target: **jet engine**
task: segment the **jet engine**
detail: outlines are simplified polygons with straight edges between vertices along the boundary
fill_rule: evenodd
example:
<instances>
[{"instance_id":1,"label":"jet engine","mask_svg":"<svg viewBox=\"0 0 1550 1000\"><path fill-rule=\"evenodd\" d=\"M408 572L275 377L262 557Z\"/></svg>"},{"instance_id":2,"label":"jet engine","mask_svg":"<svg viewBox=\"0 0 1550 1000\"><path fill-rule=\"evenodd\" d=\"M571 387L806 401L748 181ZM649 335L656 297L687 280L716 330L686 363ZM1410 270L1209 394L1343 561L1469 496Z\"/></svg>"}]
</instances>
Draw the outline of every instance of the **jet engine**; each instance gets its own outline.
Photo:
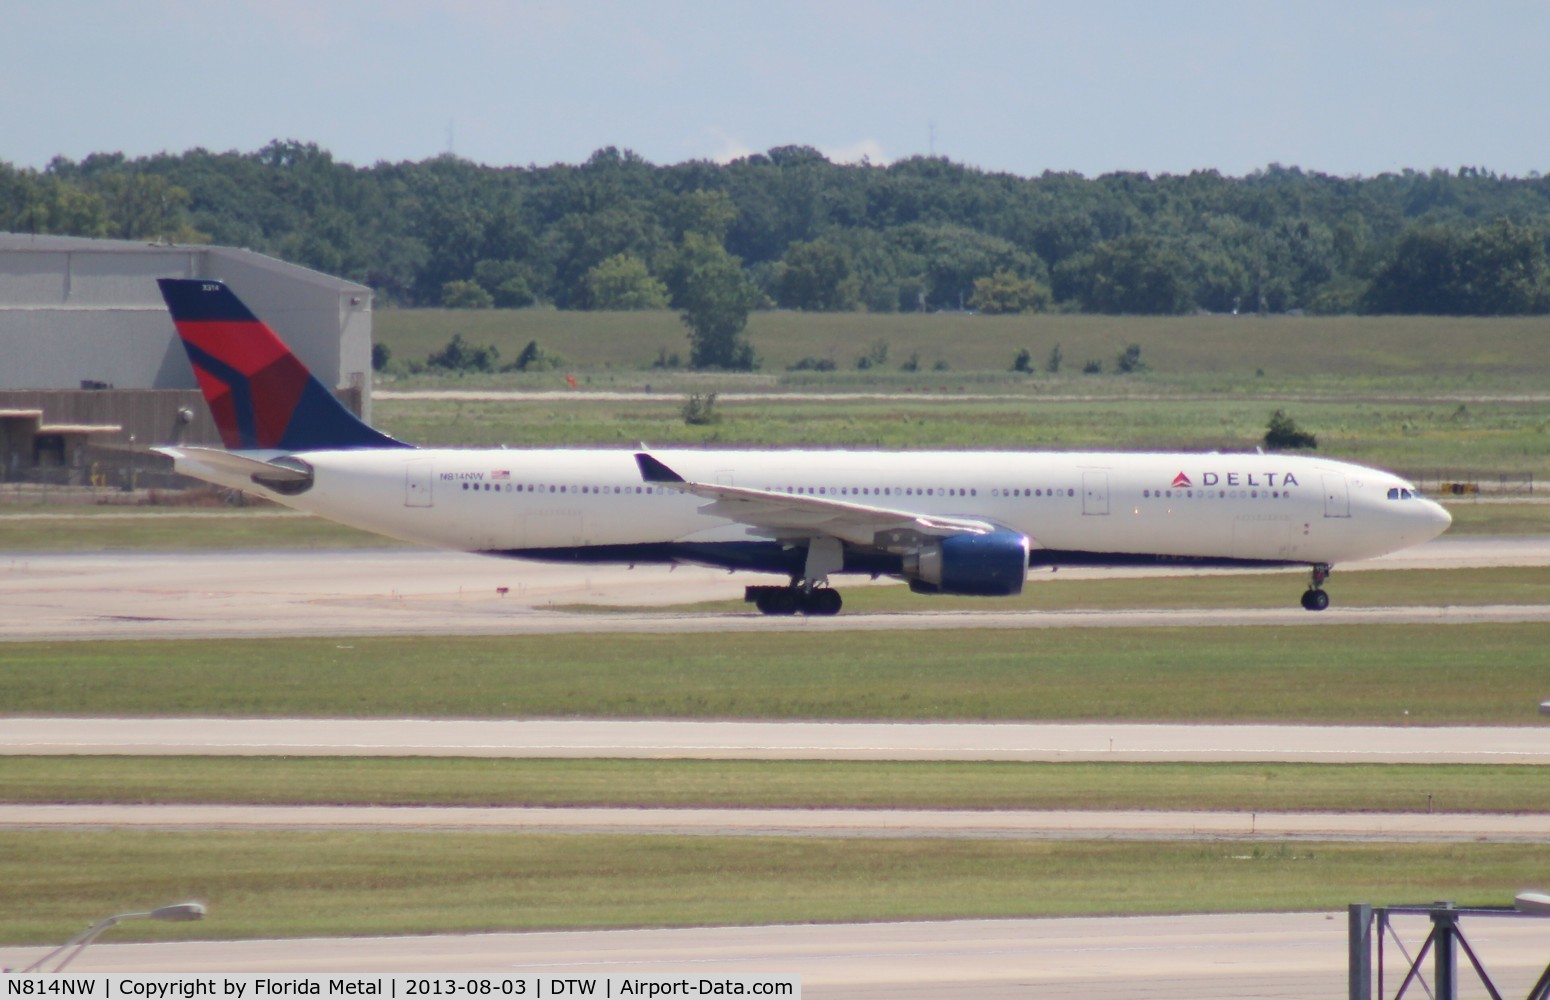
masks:
<instances>
[{"instance_id":1,"label":"jet engine","mask_svg":"<svg viewBox=\"0 0 1550 1000\"><path fill-rule=\"evenodd\" d=\"M903 555L903 571L912 591L919 593L985 596L1012 596L1020 593L1025 582L1029 558L1030 542L1027 536L1011 530L1001 530L983 535L960 534L933 540Z\"/></svg>"}]
</instances>

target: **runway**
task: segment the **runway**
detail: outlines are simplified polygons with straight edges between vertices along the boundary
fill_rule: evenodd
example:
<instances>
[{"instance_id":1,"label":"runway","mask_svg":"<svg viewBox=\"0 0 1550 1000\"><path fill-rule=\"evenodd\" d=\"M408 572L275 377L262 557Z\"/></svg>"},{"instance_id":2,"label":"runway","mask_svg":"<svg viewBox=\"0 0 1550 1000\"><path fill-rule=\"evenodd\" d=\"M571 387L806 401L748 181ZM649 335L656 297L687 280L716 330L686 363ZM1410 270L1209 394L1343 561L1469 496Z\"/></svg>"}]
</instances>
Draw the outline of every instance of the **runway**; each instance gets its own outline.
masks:
<instances>
[{"instance_id":1,"label":"runway","mask_svg":"<svg viewBox=\"0 0 1550 1000\"><path fill-rule=\"evenodd\" d=\"M945 611L925 597L908 613L844 614L831 618L770 618L753 613L613 612L579 613L560 609L577 604L637 608L740 598L745 584L784 583L780 579L694 567L556 566L454 553L411 550L333 550L277 553L241 552L66 554L11 554L0 558L0 641L89 639L397 635L497 635L570 633L846 631L1191 626L1318 626L1327 624L1529 622L1550 621L1550 606L1340 608L1335 577L1336 607L1314 616L1294 606L1303 582L1288 572L1288 607L1268 610L1086 611L1001 610L993 600L973 611ZM1367 569L1445 569L1471 566L1550 565L1550 536L1527 538L1445 538L1391 557L1355 565ZM1032 589L1085 575L1068 571L1031 580ZM1439 576L1439 596L1450 593L1444 577ZM846 590L868 584L847 581Z\"/></svg>"},{"instance_id":2,"label":"runway","mask_svg":"<svg viewBox=\"0 0 1550 1000\"><path fill-rule=\"evenodd\" d=\"M1550 844L1550 828L1542 814L1396 813L1276 813L1175 811L840 809L700 809L680 808L207 805L98 805L0 804L0 828L18 829L291 830L413 830L636 835L1080 841L1189 841Z\"/></svg>"},{"instance_id":3,"label":"runway","mask_svg":"<svg viewBox=\"0 0 1550 1000\"><path fill-rule=\"evenodd\" d=\"M897 924L855 924L287 940L93 945L70 968L80 972L512 972L554 977L682 973L693 978L755 973L781 973L801 975L804 996L821 1000L965 997L978 998L1081 997L1087 1000L1244 1000L1299 1000L1346 995L1347 918L1344 912L1143 917L925 921ZM1550 919L1466 918L1462 929L1505 996L1526 996L1550 954ZM1412 955L1428 930L1423 917L1396 921ZM24 966L48 949L0 948L0 966ZM1387 950L1390 989L1404 976L1395 947ZM1465 996L1473 979L1464 962Z\"/></svg>"},{"instance_id":4,"label":"runway","mask_svg":"<svg viewBox=\"0 0 1550 1000\"><path fill-rule=\"evenodd\" d=\"M622 720L228 719L170 718L12 718L0 718L0 755L407 756L536 758L1180 762L1426 763L1550 765L1550 725L1514 727L1425 727L1091 723L881 723Z\"/></svg>"}]
</instances>

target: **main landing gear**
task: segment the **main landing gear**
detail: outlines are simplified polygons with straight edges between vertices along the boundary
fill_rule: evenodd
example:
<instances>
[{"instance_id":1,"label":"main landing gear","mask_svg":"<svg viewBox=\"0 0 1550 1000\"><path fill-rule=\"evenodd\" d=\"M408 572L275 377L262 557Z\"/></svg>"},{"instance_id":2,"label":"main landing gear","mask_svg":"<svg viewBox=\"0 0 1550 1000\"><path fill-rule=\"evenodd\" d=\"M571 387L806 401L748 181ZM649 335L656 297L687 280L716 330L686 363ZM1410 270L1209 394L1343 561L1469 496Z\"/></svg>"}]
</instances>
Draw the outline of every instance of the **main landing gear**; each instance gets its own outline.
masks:
<instances>
[{"instance_id":1,"label":"main landing gear","mask_svg":"<svg viewBox=\"0 0 1550 1000\"><path fill-rule=\"evenodd\" d=\"M1304 609L1310 611L1322 611L1328 608L1330 602L1328 595L1322 588L1329 575L1331 567L1327 564L1315 564L1312 569L1312 574L1309 587L1302 596L1301 603Z\"/></svg>"},{"instance_id":2,"label":"main landing gear","mask_svg":"<svg viewBox=\"0 0 1550 1000\"><path fill-rule=\"evenodd\" d=\"M795 584L787 587L771 586L750 586L745 588L745 601L753 604L764 615L792 615L798 613L810 615L835 615L841 610L842 600L839 592L829 588L808 587Z\"/></svg>"}]
</instances>

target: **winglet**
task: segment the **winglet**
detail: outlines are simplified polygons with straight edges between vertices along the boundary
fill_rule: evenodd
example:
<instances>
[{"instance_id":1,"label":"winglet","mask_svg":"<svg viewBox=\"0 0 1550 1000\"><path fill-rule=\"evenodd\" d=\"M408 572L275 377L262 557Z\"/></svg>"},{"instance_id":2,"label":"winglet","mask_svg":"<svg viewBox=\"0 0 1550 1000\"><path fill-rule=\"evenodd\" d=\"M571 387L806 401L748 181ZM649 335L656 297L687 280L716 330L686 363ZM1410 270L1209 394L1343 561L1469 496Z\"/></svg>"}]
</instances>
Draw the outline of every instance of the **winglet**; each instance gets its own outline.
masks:
<instances>
[{"instance_id":1,"label":"winglet","mask_svg":"<svg viewBox=\"0 0 1550 1000\"><path fill-rule=\"evenodd\" d=\"M635 458L645 483L684 483L685 479L663 463L646 453L636 453Z\"/></svg>"}]
</instances>

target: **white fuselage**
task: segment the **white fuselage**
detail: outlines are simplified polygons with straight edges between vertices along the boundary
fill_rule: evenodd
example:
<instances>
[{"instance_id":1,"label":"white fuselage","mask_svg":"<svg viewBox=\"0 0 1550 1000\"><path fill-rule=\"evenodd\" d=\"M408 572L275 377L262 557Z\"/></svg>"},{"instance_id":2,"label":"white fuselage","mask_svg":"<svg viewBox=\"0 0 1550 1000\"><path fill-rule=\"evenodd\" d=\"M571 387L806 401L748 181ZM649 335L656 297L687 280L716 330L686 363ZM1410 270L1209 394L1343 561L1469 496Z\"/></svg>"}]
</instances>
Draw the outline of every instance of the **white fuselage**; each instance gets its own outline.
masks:
<instances>
[{"instance_id":1,"label":"white fuselage","mask_svg":"<svg viewBox=\"0 0 1550 1000\"><path fill-rule=\"evenodd\" d=\"M1448 527L1448 513L1392 474L1324 458L1268 454L769 451L652 451L687 480L814 497L933 516L982 518L1021 532L1030 539L1034 564L1046 553L1327 564L1370 558L1429 540ZM399 539L446 548L537 556L605 547L768 541L769 534L703 511L706 500L644 481L632 451L393 449L295 453L314 471L312 487L292 497L256 486L249 478L179 457L179 470L228 486L260 493L288 506ZM245 453L268 460L279 453Z\"/></svg>"}]
</instances>

